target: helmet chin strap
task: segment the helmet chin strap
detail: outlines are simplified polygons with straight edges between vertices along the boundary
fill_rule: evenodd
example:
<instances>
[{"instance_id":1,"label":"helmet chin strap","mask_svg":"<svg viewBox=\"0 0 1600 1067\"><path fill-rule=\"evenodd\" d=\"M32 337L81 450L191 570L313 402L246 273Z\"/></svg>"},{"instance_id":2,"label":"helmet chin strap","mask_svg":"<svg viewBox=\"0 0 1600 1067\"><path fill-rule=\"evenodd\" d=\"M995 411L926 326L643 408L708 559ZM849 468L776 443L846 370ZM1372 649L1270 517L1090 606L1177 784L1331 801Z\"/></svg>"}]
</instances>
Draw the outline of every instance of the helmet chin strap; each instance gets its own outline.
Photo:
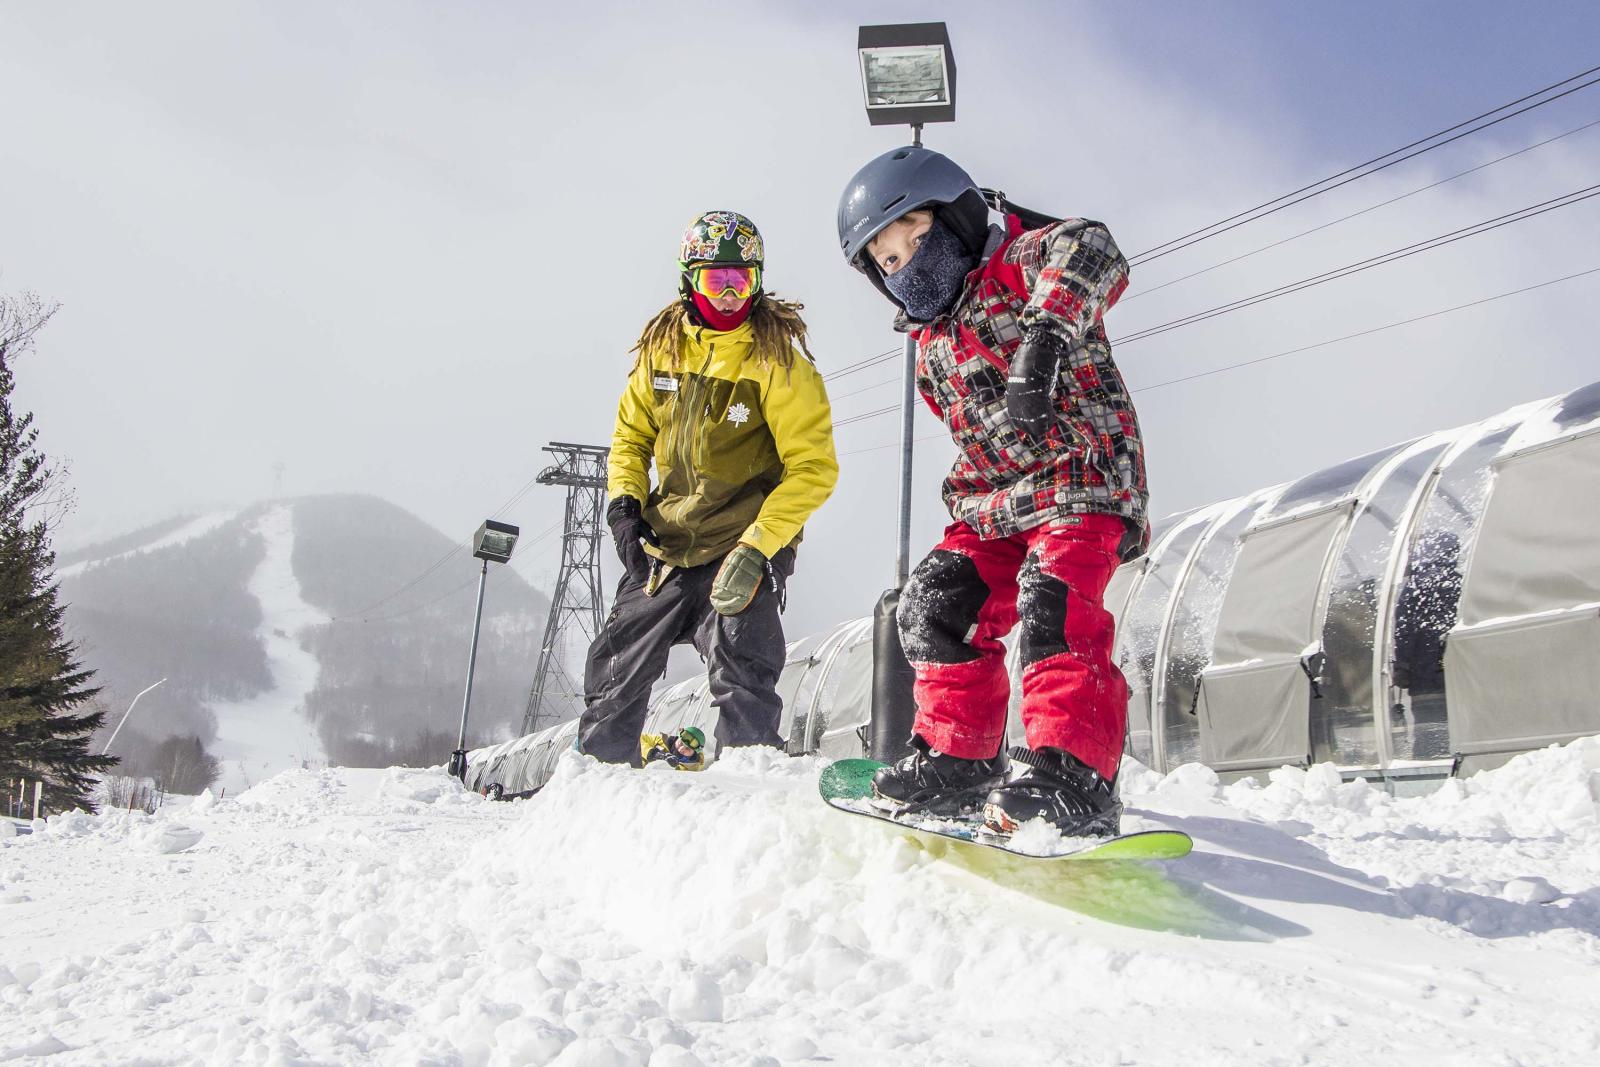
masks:
<instances>
[{"instance_id":1,"label":"helmet chin strap","mask_svg":"<svg viewBox=\"0 0 1600 1067\"><path fill-rule=\"evenodd\" d=\"M701 319L709 329L719 332L724 332L737 328L749 317L759 297L760 293L754 293L733 313L722 313L701 293L694 291L691 295L694 308Z\"/></svg>"}]
</instances>

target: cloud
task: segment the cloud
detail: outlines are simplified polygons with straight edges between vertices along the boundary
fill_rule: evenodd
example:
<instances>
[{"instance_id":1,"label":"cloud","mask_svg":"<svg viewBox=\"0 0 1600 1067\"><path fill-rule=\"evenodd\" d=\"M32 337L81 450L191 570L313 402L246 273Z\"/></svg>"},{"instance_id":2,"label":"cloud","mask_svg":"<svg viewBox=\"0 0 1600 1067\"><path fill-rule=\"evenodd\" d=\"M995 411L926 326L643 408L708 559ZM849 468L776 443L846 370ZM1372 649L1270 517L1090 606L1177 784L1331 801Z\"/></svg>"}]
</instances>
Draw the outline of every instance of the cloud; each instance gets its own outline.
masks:
<instances>
[{"instance_id":1,"label":"cloud","mask_svg":"<svg viewBox=\"0 0 1600 1067\"><path fill-rule=\"evenodd\" d=\"M13 126L0 155L8 190L0 285L33 289L66 305L21 371L21 400L38 412L47 451L70 458L80 506L63 538L82 541L215 503L240 504L271 493L278 461L287 493L356 490L380 494L460 537L538 472L548 440L604 442L638 328L673 293L675 244L689 217L714 205L745 211L764 228L773 289L804 301L824 372L898 345L883 300L839 260L832 215L844 179L898 136L863 121L854 65L855 22L911 18L896 4L791 13L757 7L717 21L696 10L630 5L441 9L415 4L326 8L192 4L151 11L107 3L90 19L46 6L12 13L13 41L0 75ZM1353 163L1318 149L1308 102L1283 97L1246 111L1191 76L1154 76L1128 36L1070 23L1075 8L1021 8L1040 46L1019 44L1017 21L954 8L917 17L948 17L960 65L960 120L927 131L928 141L1028 206L1103 219L1133 252ZM1305 473L1349 456L1593 379L1593 277L1373 337L1140 396L1157 512L1177 511ZM1132 346L1117 355L1134 388L1498 293L1588 266L1596 202ZM1129 302L1109 320L1114 337L1588 184L1600 158L1600 131L1590 131L1238 264ZM789 610L790 637L870 609L870 593L893 578L897 449L891 415L840 429L844 470L837 494L809 527ZM1578 98L1136 271L1132 292L1404 191L1587 120ZM950 446L918 445L912 558L920 557L946 521L936 494ZM559 491L539 487L503 517L539 532L559 517ZM839 419L894 403L892 383L838 401ZM889 363L837 381L836 395L893 379ZM548 584L555 551L521 565ZM939 430L919 409L917 434Z\"/></svg>"}]
</instances>

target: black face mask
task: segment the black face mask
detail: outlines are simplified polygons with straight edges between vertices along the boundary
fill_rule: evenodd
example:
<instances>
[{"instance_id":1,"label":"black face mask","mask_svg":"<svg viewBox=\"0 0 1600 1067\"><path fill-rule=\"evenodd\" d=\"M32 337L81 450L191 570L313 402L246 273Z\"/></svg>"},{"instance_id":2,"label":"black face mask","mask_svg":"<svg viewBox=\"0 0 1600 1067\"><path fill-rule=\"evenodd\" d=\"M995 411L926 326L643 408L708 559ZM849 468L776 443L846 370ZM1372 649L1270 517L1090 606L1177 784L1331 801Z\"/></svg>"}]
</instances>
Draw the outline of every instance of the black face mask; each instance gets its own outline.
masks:
<instances>
[{"instance_id":1,"label":"black face mask","mask_svg":"<svg viewBox=\"0 0 1600 1067\"><path fill-rule=\"evenodd\" d=\"M976 258L970 254L958 236L936 215L930 228L910 260L898 272L883 277L884 286L902 303L908 318L928 323L949 310L960 293L966 277L976 265Z\"/></svg>"}]
</instances>

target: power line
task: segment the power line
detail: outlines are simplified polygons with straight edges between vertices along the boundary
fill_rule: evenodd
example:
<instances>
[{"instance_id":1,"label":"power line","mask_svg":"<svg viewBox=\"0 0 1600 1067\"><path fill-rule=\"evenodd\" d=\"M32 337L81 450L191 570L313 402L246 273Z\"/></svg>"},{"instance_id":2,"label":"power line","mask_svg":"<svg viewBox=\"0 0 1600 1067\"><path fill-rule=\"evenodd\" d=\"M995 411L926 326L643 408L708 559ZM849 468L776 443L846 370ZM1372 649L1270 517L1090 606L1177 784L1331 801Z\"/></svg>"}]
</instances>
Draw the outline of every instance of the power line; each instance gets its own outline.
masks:
<instances>
[{"instance_id":1,"label":"power line","mask_svg":"<svg viewBox=\"0 0 1600 1067\"><path fill-rule=\"evenodd\" d=\"M1413 324L1573 280L1600 272L1600 266L1588 269L1410 318L1261 357L1134 389L1135 394L1142 395L1155 390L1329 346L1346 341ZM896 441L840 453L841 457L861 454L899 447L902 442ZM916 443L945 439L949 435L942 433L916 438Z\"/></svg>"},{"instance_id":2,"label":"power line","mask_svg":"<svg viewBox=\"0 0 1600 1067\"><path fill-rule=\"evenodd\" d=\"M893 348L829 373L823 376L825 381L831 381L883 363L901 354L901 348Z\"/></svg>"},{"instance_id":3,"label":"power line","mask_svg":"<svg viewBox=\"0 0 1600 1067\"><path fill-rule=\"evenodd\" d=\"M337 617L332 621L340 621L365 616L371 611L388 603L424 581L470 545L470 536L450 546L446 552L413 578L382 598L357 611ZM900 354L901 349L894 348L863 359L824 376L824 380L833 380L879 365ZM536 475L496 509L493 514L501 514L530 491L537 482ZM407 611L378 618L392 618L413 609Z\"/></svg>"},{"instance_id":4,"label":"power line","mask_svg":"<svg viewBox=\"0 0 1600 1067\"><path fill-rule=\"evenodd\" d=\"M1136 332L1115 342L1119 347L1280 297L1390 263L1578 203L1600 194L1600 183L1478 223L1300 280Z\"/></svg>"},{"instance_id":5,"label":"power line","mask_svg":"<svg viewBox=\"0 0 1600 1067\"><path fill-rule=\"evenodd\" d=\"M1234 311L1393 262L1583 201L1600 194L1600 183L1453 231L1266 291L1137 332L1115 342L1119 347ZM897 404L835 422L835 428L862 422L900 410Z\"/></svg>"},{"instance_id":6,"label":"power line","mask_svg":"<svg viewBox=\"0 0 1600 1067\"><path fill-rule=\"evenodd\" d=\"M471 535L453 544L447 551L424 570L409 581L386 596L360 610L335 618L332 622L361 616L386 603L425 580L464 549L471 546ZM491 513L502 514L530 491L537 482L537 474Z\"/></svg>"},{"instance_id":7,"label":"power line","mask_svg":"<svg viewBox=\"0 0 1600 1067\"><path fill-rule=\"evenodd\" d=\"M860 388L847 393L829 397L830 404L858 395L878 389L888 385L900 383L903 379L898 377L881 381L872 385Z\"/></svg>"},{"instance_id":8,"label":"power line","mask_svg":"<svg viewBox=\"0 0 1600 1067\"><path fill-rule=\"evenodd\" d=\"M1344 170L1129 257L1130 264L1136 265L1152 261L1257 220L1471 135L1600 82L1600 78L1595 78L1515 111L1495 118L1432 144L1427 144L1506 109L1544 95L1562 86L1600 71L1598 66L1569 77L1529 94Z\"/></svg>"},{"instance_id":9,"label":"power line","mask_svg":"<svg viewBox=\"0 0 1600 1067\"><path fill-rule=\"evenodd\" d=\"M365 616L373 610L393 600L424 581L471 544L470 536L450 546L446 552L413 578L387 595L357 611L336 618L332 621L342 621ZM824 380L834 380L883 363L900 354L901 348L893 348L848 365L824 376ZM496 509L492 514L501 514L528 493L537 482L536 475ZM394 618L418 609L409 609L404 612L376 617L380 619ZM868 416L861 416L841 423L834 423L836 427ZM425 607L445 597L441 597L420 606Z\"/></svg>"},{"instance_id":10,"label":"power line","mask_svg":"<svg viewBox=\"0 0 1600 1067\"><path fill-rule=\"evenodd\" d=\"M897 412L901 410L901 404L896 404L835 421L832 426L837 429L868 420L886 414Z\"/></svg>"},{"instance_id":11,"label":"power line","mask_svg":"<svg viewBox=\"0 0 1600 1067\"><path fill-rule=\"evenodd\" d=\"M329 620L334 622L345 621L368 622L387 621L417 612L441 602L469 587L478 580L477 574L465 582L428 601L394 612L378 616L342 616ZM562 526L562 519L558 521L539 535L520 546L524 552L546 539L549 535ZM515 563L507 566L516 571L523 562L534 557L524 555Z\"/></svg>"},{"instance_id":12,"label":"power line","mask_svg":"<svg viewBox=\"0 0 1600 1067\"><path fill-rule=\"evenodd\" d=\"M1404 326L1507 298L1600 272L1600 266L1451 307L1335 338L1167 381L1135 390L1139 394L1217 374L1250 366Z\"/></svg>"},{"instance_id":13,"label":"power line","mask_svg":"<svg viewBox=\"0 0 1600 1067\"><path fill-rule=\"evenodd\" d=\"M1426 185L1257 248L1149 288L1142 289L1122 299L1119 305L1125 305L1138 298L1251 257L1274 248L1427 191L1567 137L1600 125L1600 118L1579 126Z\"/></svg>"},{"instance_id":14,"label":"power line","mask_svg":"<svg viewBox=\"0 0 1600 1067\"><path fill-rule=\"evenodd\" d=\"M847 456L856 455L900 447L903 442L895 441L884 444L865 447L844 452L839 454L841 458ZM913 443L922 443L949 438L947 433L940 433L917 438L915 438Z\"/></svg>"}]
</instances>

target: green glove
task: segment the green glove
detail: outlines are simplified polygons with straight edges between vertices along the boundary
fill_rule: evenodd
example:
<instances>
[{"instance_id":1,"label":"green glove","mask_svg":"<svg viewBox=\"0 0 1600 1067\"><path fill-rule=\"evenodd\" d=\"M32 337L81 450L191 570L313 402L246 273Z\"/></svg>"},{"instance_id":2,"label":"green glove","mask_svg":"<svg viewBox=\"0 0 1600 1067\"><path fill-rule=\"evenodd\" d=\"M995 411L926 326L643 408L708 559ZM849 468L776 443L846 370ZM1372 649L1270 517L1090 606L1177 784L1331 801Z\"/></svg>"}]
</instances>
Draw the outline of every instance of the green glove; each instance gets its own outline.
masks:
<instances>
[{"instance_id":1,"label":"green glove","mask_svg":"<svg viewBox=\"0 0 1600 1067\"><path fill-rule=\"evenodd\" d=\"M740 543L725 558L712 585L710 599L715 610L723 615L737 615L750 606L759 591L762 581L767 578L769 569L767 560L757 549Z\"/></svg>"}]
</instances>

